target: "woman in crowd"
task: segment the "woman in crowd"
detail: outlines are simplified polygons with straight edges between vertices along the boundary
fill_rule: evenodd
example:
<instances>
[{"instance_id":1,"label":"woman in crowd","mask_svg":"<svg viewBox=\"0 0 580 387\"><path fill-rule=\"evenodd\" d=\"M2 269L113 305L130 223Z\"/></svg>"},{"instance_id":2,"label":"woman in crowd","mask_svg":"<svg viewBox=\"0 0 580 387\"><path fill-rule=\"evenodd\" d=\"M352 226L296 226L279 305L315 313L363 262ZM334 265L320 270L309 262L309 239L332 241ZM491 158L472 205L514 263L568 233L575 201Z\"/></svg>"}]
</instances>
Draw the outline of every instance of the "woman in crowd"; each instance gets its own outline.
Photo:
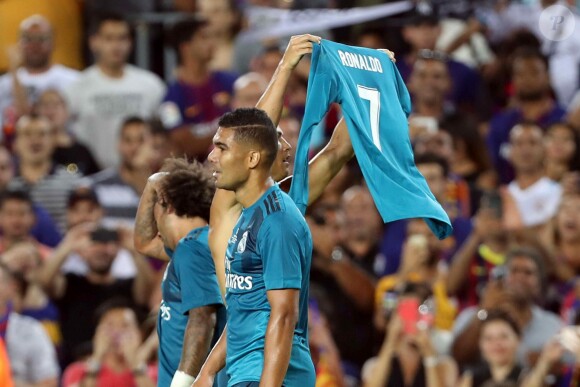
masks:
<instances>
[{"instance_id":1,"label":"woman in crowd","mask_svg":"<svg viewBox=\"0 0 580 387\"><path fill-rule=\"evenodd\" d=\"M385 305L385 315L390 314L390 320L387 325L383 343L377 357L368 360L363 369L363 381L365 387L435 387L454 386L457 378L457 368L455 363L451 358L440 356L435 349L431 335L432 331L427 320L418 320L411 318L404 311L402 305L424 305L429 293L428 286L408 283L402 288L396 301L399 306L396 312Z\"/></svg>"},{"instance_id":2,"label":"woman in crowd","mask_svg":"<svg viewBox=\"0 0 580 387\"><path fill-rule=\"evenodd\" d=\"M508 315L499 311L491 311L482 323L481 331L479 341L479 346L483 362L478 366L465 372L460 383L460 387L470 387L503 386L507 387L520 385L523 378L523 368L517 364L517 353L520 343L520 329L514 320Z\"/></svg>"},{"instance_id":3,"label":"woman in crowd","mask_svg":"<svg viewBox=\"0 0 580 387\"><path fill-rule=\"evenodd\" d=\"M580 170L580 139L576 130L570 124L562 122L558 122L549 126L545 135L545 160L546 176L555 181L561 181L567 173Z\"/></svg>"}]
</instances>

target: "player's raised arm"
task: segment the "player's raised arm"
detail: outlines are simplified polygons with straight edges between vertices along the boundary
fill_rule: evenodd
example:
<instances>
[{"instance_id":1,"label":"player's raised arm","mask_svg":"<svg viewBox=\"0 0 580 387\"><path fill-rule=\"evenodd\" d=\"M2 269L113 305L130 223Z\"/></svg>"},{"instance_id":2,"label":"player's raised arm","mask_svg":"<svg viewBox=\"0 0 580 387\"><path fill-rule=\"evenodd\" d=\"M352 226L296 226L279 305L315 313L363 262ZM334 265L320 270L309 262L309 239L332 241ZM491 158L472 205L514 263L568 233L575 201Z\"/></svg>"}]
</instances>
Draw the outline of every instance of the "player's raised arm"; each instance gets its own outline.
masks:
<instances>
[{"instance_id":1,"label":"player's raised arm","mask_svg":"<svg viewBox=\"0 0 580 387\"><path fill-rule=\"evenodd\" d=\"M314 43L319 43L322 39L317 36L308 34L292 36L283 57L278 66L266 90L255 107L265 111L273 122L276 127L279 123L283 106L283 98L291 75L303 56L312 53Z\"/></svg>"},{"instance_id":2,"label":"player's raised arm","mask_svg":"<svg viewBox=\"0 0 580 387\"><path fill-rule=\"evenodd\" d=\"M135 222L134 239L135 249L142 254L152 257L164 260L170 260L165 252L162 240L158 236L158 231L154 215L154 209L157 199L157 195L155 185L159 178L165 174L165 172L160 172L153 175L149 178L140 200Z\"/></svg>"}]
</instances>

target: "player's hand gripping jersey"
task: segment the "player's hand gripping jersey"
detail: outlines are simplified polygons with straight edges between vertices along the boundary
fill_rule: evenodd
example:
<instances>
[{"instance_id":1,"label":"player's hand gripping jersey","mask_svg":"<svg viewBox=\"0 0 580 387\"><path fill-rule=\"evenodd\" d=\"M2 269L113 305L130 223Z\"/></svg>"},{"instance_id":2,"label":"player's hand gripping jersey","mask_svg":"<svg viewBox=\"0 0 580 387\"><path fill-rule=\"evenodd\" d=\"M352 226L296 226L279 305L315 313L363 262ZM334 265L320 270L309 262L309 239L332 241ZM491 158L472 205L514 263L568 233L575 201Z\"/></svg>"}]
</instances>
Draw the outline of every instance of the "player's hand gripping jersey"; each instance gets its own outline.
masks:
<instances>
[{"instance_id":1,"label":"player's hand gripping jersey","mask_svg":"<svg viewBox=\"0 0 580 387\"><path fill-rule=\"evenodd\" d=\"M290 194L300 210L304 213L307 205L308 191L308 150L311 136L316 126L320 123L332 102L341 104L355 153L365 179L379 211L385 222L409 218L424 218L435 235L442 239L450 235L452 230L449 218L429 189L425 180L416 168L410 140L407 118L411 110L410 96L398 71L387 55L377 50L348 46L322 39L321 44L314 44L305 113L297 147L294 173Z\"/></svg>"}]
</instances>

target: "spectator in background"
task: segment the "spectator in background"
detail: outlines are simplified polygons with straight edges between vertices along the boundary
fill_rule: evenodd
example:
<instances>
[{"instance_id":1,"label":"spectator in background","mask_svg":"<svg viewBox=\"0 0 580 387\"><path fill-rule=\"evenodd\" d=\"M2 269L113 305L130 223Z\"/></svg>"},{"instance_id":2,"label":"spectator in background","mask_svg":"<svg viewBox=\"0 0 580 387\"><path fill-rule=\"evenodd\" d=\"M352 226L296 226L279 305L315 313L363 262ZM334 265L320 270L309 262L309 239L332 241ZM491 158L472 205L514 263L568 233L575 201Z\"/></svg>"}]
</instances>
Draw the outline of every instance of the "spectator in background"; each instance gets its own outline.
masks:
<instances>
[{"instance_id":1,"label":"spectator in background","mask_svg":"<svg viewBox=\"0 0 580 387\"><path fill-rule=\"evenodd\" d=\"M427 153L415 156L415 162L419 171L424 177L431 191L437 200L443 207L450 218L454 229L453 236L444 240L442 245L440 259L448 260L463 243L471 232L471 223L469 219L463 216L462 205L469 202L469 198L460 194L464 191L458 190L455 182L450 180L448 164L445 159L432 153ZM386 258L386 266L384 274L392 274L398 271L403 243L407 236L408 220L399 220L386 225L381 244L381 251Z\"/></svg>"},{"instance_id":2,"label":"spectator in background","mask_svg":"<svg viewBox=\"0 0 580 387\"><path fill-rule=\"evenodd\" d=\"M20 315L13 310L12 304L17 286L13 275L4 265L0 263L0 338L5 340L11 372L15 387L23 386L42 387L58 387L59 366L54 348L49 338L40 323L31 318Z\"/></svg>"},{"instance_id":3,"label":"spectator in background","mask_svg":"<svg viewBox=\"0 0 580 387\"><path fill-rule=\"evenodd\" d=\"M520 326L507 314L500 311L491 311L481 325L479 340L479 350L483 361L471 369L467 370L464 374L459 387L483 387L491 385L511 385L516 386L518 385L527 386L527 384L521 384L524 378L524 371L522 367L518 362L517 353L520 346L521 334Z\"/></svg>"},{"instance_id":4,"label":"spectator in background","mask_svg":"<svg viewBox=\"0 0 580 387\"><path fill-rule=\"evenodd\" d=\"M544 161L544 143L542 129L536 125L524 123L515 126L510 133L510 153L509 158L515 171L515 178L508 186L503 196L504 204L504 224L509 229L515 229L525 227L543 226L555 215L560 202L562 191L560 185L545 176Z\"/></svg>"},{"instance_id":5,"label":"spectator in background","mask_svg":"<svg viewBox=\"0 0 580 387\"><path fill-rule=\"evenodd\" d=\"M120 157L120 166L109 168L89 178L90 183L97 195L99 202L103 208L105 217L103 223L110 227L117 227L122 226L129 227L133 226L141 193L145 187L148 178L154 171L151 166L156 162L149 125L139 117L129 117L122 123L119 133L117 150Z\"/></svg>"},{"instance_id":6,"label":"spectator in background","mask_svg":"<svg viewBox=\"0 0 580 387\"><path fill-rule=\"evenodd\" d=\"M34 273L52 253L52 249L39 243L31 234L31 229L34 222L34 214L32 201L26 192L7 190L0 199L0 230L2 234L0 241L0 263L4 264L16 277L18 285L17 291L14 295L13 302L14 310L23 315L34 318L42 323L55 346L60 345L61 337L58 322L58 311L56 307L38 285L32 283Z\"/></svg>"},{"instance_id":7,"label":"spectator in background","mask_svg":"<svg viewBox=\"0 0 580 387\"><path fill-rule=\"evenodd\" d=\"M440 52L432 51L436 49L436 44L441 32L441 28L438 16L433 13L427 13L415 12L409 19L407 24L403 26L402 31L403 38L411 47L409 53L396 63L401 75L405 81L409 80L413 70L414 64L418 57L428 57L444 59L446 56ZM446 62L451 82L450 89L447 98L463 111L472 111L477 109L481 95L481 82L480 78L476 72L463 64L448 58Z\"/></svg>"},{"instance_id":8,"label":"spectator in background","mask_svg":"<svg viewBox=\"0 0 580 387\"><path fill-rule=\"evenodd\" d=\"M53 299L59 307L63 337L63 357L66 365L80 356L94 333L95 324L91 317L93 311L106 301L114 297L125 297L137 305L143 306L147 304L153 280L152 271L144 257L136 253L131 254L138 272L134 279L116 279L111 272L111 268L121 246L132 251L132 237L110 229L98 228L90 224L80 224L68 232L62 242L55 250L53 256L44 263L36 276L36 280ZM61 269L71 252L76 252L87 261L88 273L81 275L72 273L62 274Z\"/></svg>"},{"instance_id":9,"label":"spectator in background","mask_svg":"<svg viewBox=\"0 0 580 387\"><path fill-rule=\"evenodd\" d=\"M170 132L171 140L175 154L185 154L191 158L196 158L203 162L209 153L213 137L218 127L217 122L220 116L229 111L235 76L231 73L210 70L210 62L214 58L215 44L215 39L212 35L206 20L197 18L190 18L177 23L172 27L171 38L172 45L177 54L179 66L176 70L176 80L170 84L167 94L159 111L160 117L164 125Z\"/></svg>"},{"instance_id":10,"label":"spectator in background","mask_svg":"<svg viewBox=\"0 0 580 387\"><path fill-rule=\"evenodd\" d=\"M451 138L453 150L449 162L451 173L459 178L467 184L469 190L470 208L470 213L465 215L473 216L477 212L483 192L497 187L497 178L491 166L488 153L486 149L485 142L479 132L474 120L458 115L453 115L441 121L439 130L448 134Z\"/></svg>"},{"instance_id":11,"label":"spectator in background","mask_svg":"<svg viewBox=\"0 0 580 387\"><path fill-rule=\"evenodd\" d=\"M111 150L111 146L117 137L120 123L129 116L137 116L147 119L154 115L165 92L165 86L159 77L150 72L136 67L127 63L132 45L129 23L119 15L104 15L94 22L89 44L96 62L82 73L79 80L64 91L71 114L75 118L73 132L79 140L88 146L102 167L113 167L118 165L119 155Z\"/></svg>"},{"instance_id":12,"label":"spectator in background","mask_svg":"<svg viewBox=\"0 0 580 387\"><path fill-rule=\"evenodd\" d=\"M70 232L79 225L85 223L101 225L104 217L104 211L95 192L90 187L79 187L69 194L66 213L68 232ZM134 278L138 272L131 254L133 252L124 248L120 248L112 264L111 271L112 276L118 279L125 279ZM89 270L89 267L86 261L77 251L72 251L66 260L61 269L62 274L71 273L79 275L86 275ZM127 229L120 228L117 232L124 233L131 233Z\"/></svg>"},{"instance_id":13,"label":"spectator in background","mask_svg":"<svg viewBox=\"0 0 580 387\"><path fill-rule=\"evenodd\" d=\"M513 249L506 254L505 273L496 280L490 281L483 292L479 306L466 308L457 318L453 329L454 339L452 350L453 357L461 367L479 362L479 355L477 345L481 332L482 323L493 309L499 309L509 314L516 322L523 333L517 355L519 363L524 366L528 366L534 355L539 353L543 347L562 327L562 322L557 315L542 309L536 304L539 300L546 285L545 280L545 273L541 256L534 249L522 247Z\"/></svg>"},{"instance_id":14,"label":"spectator in background","mask_svg":"<svg viewBox=\"0 0 580 387\"><path fill-rule=\"evenodd\" d=\"M448 292L452 295L458 297L461 309L479 304L480 296L488 282L492 279L494 269L505 264L505 254L508 248L508 235L502 224L502 204L500 195L495 192L488 192L483 196L480 209L475 217L473 230L463 245L452 258L447 281Z\"/></svg>"},{"instance_id":15,"label":"spectator in background","mask_svg":"<svg viewBox=\"0 0 580 387\"><path fill-rule=\"evenodd\" d=\"M374 336L372 317L374 298L375 263L377 259L381 222L380 216L367 189L360 186L354 186L343 194L341 206L342 211L334 214L316 217L315 221L310 222L314 248L311 276L311 287L320 290L328 304L320 303L321 312L325 315L330 324L330 329L346 368L344 372L359 379L360 370L365 360L373 354Z\"/></svg>"},{"instance_id":16,"label":"spectator in background","mask_svg":"<svg viewBox=\"0 0 580 387\"><path fill-rule=\"evenodd\" d=\"M273 76L284 54L284 52L281 47L278 43L271 43L262 47L262 51L256 56L252 60L251 67L252 71L261 74L265 79L270 80Z\"/></svg>"},{"instance_id":17,"label":"spectator in background","mask_svg":"<svg viewBox=\"0 0 580 387\"><path fill-rule=\"evenodd\" d=\"M35 204L43 207L56 222L60 232L64 231L65 224L66 198L71 189L78 183L80 175L74 172L67 171L66 168L54 164L52 156L55 146L53 131L50 122L45 118L34 116L23 116L17 123L14 147L18 162L18 169L15 177L10 183L9 187L28 191Z\"/></svg>"},{"instance_id":18,"label":"spectator in background","mask_svg":"<svg viewBox=\"0 0 580 387\"><path fill-rule=\"evenodd\" d=\"M151 135L152 139L151 143L152 147L153 155L150 160L151 166L152 171L158 171L162 166L165 160L171 156L171 151L170 136L167 130L163 126L159 120L153 120L149 123L151 128Z\"/></svg>"},{"instance_id":19,"label":"spectator in background","mask_svg":"<svg viewBox=\"0 0 580 387\"><path fill-rule=\"evenodd\" d=\"M16 122L9 122L5 120L13 120L21 115L30 114L32 106L37 100L41 92L50 88L62 90L76 80L79 74L77 71L58 64L52 64L51 59L53 48L53 28L45 17L38 15L33 15L22 21L20 25L20 34L18 46L10 48L9 52L10 72L0 77L0 125L14 125ZM13 109L11 113L7 110Z\"/></svg>"},{"instance_id":20,"label":"spectator in background","mask_svg":"<svg viewBox=\"0 0 580 387\"><path fill-rule=\"evenodd\" d=\"M396 310L382 309L383 323L381 328L385 333L383 342L377 356L370 359L366 362L363 371L364 387L401 386L424 386L429 387L454 386L457 378L457 367L454 361L448 357L440 356L435 349L431 335L431 328L427 320L419 323L417 307L425 302L429 295L429 288L421 284L404 284L398 294L396 302L399 305L409 304L414 309L405 314ZM416 319L413 313L417 313Z\"/></svg>"},{"instance_id":21,"label":"spectator in background","mask_svg":"<svg viewBox=\"0 0 580 387\"><path fill-rule=\"evenodd\" d=\"M396 274L382 277L377 283L375 295L375 322L378 317L377 313L381 308L388 292L396 292L405 284L411 283L415 284L419 283L427 287L434 296L434 327L441 331L450 331L458 310L448 296L446 285L446 270L441 261L443 242L436 238L422 219L413 219L408 222L407 237L403 245L402 260ZM441 333L437 348L441 353L447 353L450 344L448 334Z\"/></svg>"},{"instance_id":22,"label":"spectator in background","mask_svg":"<svg viewBox=\"0 0 580 387\"><path fill-rule=\"evenodd\" d=\"M23 245L29 245L39 258L46 259L50 255L52 251L49 247L42 244L35 240L31 233L33 227L35 222L35 216L32 201L30 197L25 191L15 190L6 190L0 197L0 230L1 234L0 241L0 254L4 254L11 249Z\"/></svg>"},{"instance_id":23,"label":"spectator in background","mask_svg":"<svg viewBox=\"0 0 580 387\"><path fill-rule=\"evenodd\" d=\"M35 222L31 234L37 241L50 247L54 247L60 242L61 238L56 225L48 213L42 208L33 203L33 205L35 216ZM14 162L12 156L6 147L0 144L0 194L6 191L15 174Z\"/></svg>"},{"instance_id":24,"label":"spectator in background","mask_svg":"<svg viewBox=\"0 0 580 387\"><path fill-rule=\"evenodd\" d=\"M208 26L212 35L216 41L214 57L210 63L210 68L215 71L230 71L233 66L233 60L234 40L240 26L240 15L235 0L197 0L197 8L199 12L208 22Z\"/></svg>"},{"instance_id":25,"label":"spectator in background","mask_svg":"<svg viewBox=\"0 0 580 387\"><path fill-rule=\"evenodd\" d=\"M233 85L233 90L234 92L231 105L234 110L239 108L248 107L255 107L268 86L268 80L258 73L251 72L243 75L237 78Z\"/></svg>"},{"instance_id":26,"label":"spectator in background","mask_svg":"<svg viewBox=\"0 0 580 387\"><path fill-rule=\"evenodd\" d=\"M66 368L63 377L63 387L73 387L77 386L92 387L123 386L150 387L156 386L156 380L154 369L147 366L141 348L143 342L139 328L139 323L137 315L131 304L120 299L112 299L101 305L95 312L97 324L93 338L92 353L86 361L75 362Z\"/></svg>"},{"instance_id":27,"label":"spectator in background","mask_svg":"<svg viewBox=\"0 0 580 387\"><path fill-rule=\"evenodd\" d=\"M544 128L555 122L562 121L566 112L554 100L551 95L551 88L547 60L539 51L521 46L513 55L511 70L512 70L512 84L514 91L514 100L513 107L507 108L493 116L489 123L489 130L487 140L488 149L493 164L499 176L500 184L506 184L513 180L514 172L509 161L508 145L510 140L510 131L518 124L524 122L534 123L540 127Z\"/></svg>"},{"instance_id":28,"label":"spectator in background","mask_svg":"<svg viewBox=\"0 0 580 387\"><path fill-rule=\"evenodd\" d=\"M580 171L580 137L575 129L570 124L563 122L559 122L551 125L547 128L545 135L545 156L544 163L546 176L554 181L559 182L570 172L576 172Z\"/></svg>"},{"instance_id":29,"label":"spectator in background","mask_svg":"<svg viewBox=\"0 0 580 387\"><path fill-rule=\"evenodd\" d=\"M75 137L70 133L68 127L70 116L64 97L56 89L50 89L45 91L39 96L36 108L38 114L48 119L52 125L56 142L56 147L53 153L52 157L55 164L64 166L68 171L77 172L85 176L97 173L100 169L90 150L83 144L77 141Z\"/></svg>"}]
</instances>

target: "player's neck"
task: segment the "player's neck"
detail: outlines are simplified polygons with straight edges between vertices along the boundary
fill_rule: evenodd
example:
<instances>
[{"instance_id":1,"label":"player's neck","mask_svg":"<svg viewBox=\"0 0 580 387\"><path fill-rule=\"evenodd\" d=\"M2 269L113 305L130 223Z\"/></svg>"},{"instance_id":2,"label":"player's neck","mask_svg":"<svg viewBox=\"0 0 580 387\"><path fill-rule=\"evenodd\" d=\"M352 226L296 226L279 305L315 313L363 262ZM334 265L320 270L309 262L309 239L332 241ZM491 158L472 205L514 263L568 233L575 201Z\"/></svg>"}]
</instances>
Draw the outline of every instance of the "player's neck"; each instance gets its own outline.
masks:
<instances>
[{"instance_id":1,"label":"player's neck","mask_svg":"<svg viewBox=\"0 0 580 387\"><path fill-rule=\"evenodd\" d=\"M255 171L256 173L250 176L243 186L239 187L235 192L237 202L241 204L245 208L252 206L268 189L274 185L274 182L269 173L269 171L261 173L262 172Z\"/></svg>"},{"instance_id":2,"label":"player's neck","mask_svg":"<svg viewBox=\"0 0 580 387\"><path fill-rule=\"evenodd\" d=\"M168 247L174 250L181 239L185 237L193 230L202 227L207 226L207 221L199 217L195 217L193 218L178 218L175 222L172 227L173 233L170 238L168 242L172 245Z\"/></svg>"}]
</instances>

